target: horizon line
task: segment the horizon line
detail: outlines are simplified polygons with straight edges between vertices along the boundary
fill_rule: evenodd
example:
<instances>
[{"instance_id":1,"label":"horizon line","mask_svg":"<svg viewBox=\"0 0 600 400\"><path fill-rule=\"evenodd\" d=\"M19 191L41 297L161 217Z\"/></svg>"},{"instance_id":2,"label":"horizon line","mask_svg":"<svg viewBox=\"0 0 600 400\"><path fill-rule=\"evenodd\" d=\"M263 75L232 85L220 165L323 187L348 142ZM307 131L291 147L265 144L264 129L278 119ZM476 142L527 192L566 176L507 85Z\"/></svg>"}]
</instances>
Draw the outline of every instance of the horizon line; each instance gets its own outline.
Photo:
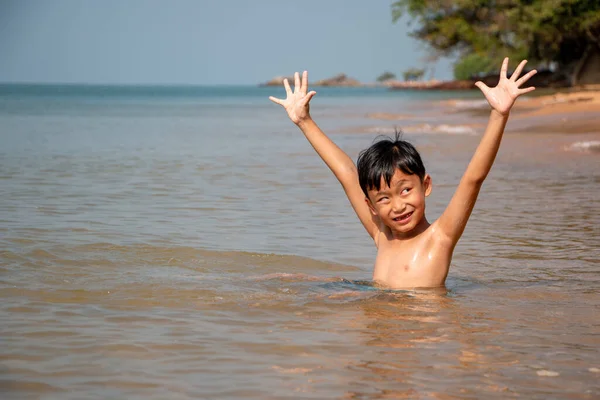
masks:
<instances>
[{"instance_id":1,"label":"horizon line","mask_svg":"<svg viewBox=\"0 0 600 400\"><path fill-rule=\"evenodd\" d=\"M149 87L147 86L162 87L191 87L214 86L260 86L261 83L203 83L145 83L137 82L133 83L129 82L125 83L107 82L53 82L31 81L0 81L0 85L26 85L49 86L59 85L62 86L121 86L138 87L142 86Z\"/></svg>"}]
</instances>

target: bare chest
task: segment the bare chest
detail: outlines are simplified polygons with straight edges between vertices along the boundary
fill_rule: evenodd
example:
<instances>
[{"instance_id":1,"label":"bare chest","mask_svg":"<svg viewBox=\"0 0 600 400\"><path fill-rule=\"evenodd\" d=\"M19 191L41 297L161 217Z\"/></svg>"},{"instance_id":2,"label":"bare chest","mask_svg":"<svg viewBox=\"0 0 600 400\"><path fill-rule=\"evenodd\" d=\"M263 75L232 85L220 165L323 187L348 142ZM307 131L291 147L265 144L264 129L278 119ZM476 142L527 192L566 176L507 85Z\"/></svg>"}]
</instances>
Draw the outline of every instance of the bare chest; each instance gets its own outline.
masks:
<instances>
[{"instance_id":1,"label":"bare chest","mask_svg":"<svg viewBox=\"0 0 600 400\"><path fill-rule=\"evenodd\" d=\"M373 279L387 286L395 288L426 287L440 286L444 284L450 262L450 257L446 256L445 252L429 240L424 239L408 243L399 244L385 241L380 243L374 269Z\"/></svg>"}]
</instances>

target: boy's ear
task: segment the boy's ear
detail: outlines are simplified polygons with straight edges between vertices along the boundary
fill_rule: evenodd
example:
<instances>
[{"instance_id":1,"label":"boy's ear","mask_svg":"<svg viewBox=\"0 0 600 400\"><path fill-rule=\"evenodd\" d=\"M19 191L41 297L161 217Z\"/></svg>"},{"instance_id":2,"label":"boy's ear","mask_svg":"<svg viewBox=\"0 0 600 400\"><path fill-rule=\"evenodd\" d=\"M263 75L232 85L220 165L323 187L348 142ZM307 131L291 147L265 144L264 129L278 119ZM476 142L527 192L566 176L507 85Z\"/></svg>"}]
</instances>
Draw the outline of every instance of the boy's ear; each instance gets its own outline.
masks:
<instances>
[{"instance_id":1,"label":"boy's ear","mask_svg":"<svg viewBox=\"0 0 600 400\"><path fill-rule=\"evenodd\" d=\"M365 201L371 212L373 216L377 216L378 215L371 202L369 198L367 197L365 197Z\"/></svg>"},{"instance_id":2,"label":"boy's ear","mask_svg":"<svg viewBox=\"0 0 600 400\"><path fill-rule=\"evenodd\" d=\"M432 180L430 175L428 174L426 174L423 180L423 186L426 198L428 196L429 196L432 190Z\"/></svg>"}]
</instances>

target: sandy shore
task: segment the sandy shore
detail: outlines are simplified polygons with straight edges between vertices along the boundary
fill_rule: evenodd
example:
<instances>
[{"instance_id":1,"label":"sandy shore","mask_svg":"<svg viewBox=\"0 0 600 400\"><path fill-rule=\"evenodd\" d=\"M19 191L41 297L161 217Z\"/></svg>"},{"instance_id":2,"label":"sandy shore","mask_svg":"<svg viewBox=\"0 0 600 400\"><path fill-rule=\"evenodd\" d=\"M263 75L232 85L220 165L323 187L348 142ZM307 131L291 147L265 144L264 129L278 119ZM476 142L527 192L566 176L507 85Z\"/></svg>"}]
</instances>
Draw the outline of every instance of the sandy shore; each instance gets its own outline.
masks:
<instances>
[{"instance_id":1,"label":"sandy shore","mask_svg":"<svg viewBox=\"0 0 600 400\"><path fill-rule=\"evenodd\" d=\"M506 130L510 132L537 133L600 133L600 87L585 87L539 96L532 96L519 99L516 103L511 114L511 123ZM444 102L446 106L458 112L469 112L481 116L486 115L489 108L485 102L481 101L449 100Z\"/></svg>"},{"instance_id":2,"label":"sandy shore","mask_svg":"<svg viewBox=\"0 0 600 400\"><path fill-rule=\"evenodd\" d=\"M593 134L600 135L600 85L596 85L561 91L528 96L518 99L511 113L510 123L507 127L507 132L528 134L535 133ZM388 122L397 121L403 131L409 133L432 132L444 132L454 134L476 134L485 128L490 109L485 98L457 98L431 103L429 111L418 115L387 113L380 112L368 114L367 118ZM378 133L393 133L393 129L387 126L364 127L355 131Z\"/></svg>"}]
</instances>

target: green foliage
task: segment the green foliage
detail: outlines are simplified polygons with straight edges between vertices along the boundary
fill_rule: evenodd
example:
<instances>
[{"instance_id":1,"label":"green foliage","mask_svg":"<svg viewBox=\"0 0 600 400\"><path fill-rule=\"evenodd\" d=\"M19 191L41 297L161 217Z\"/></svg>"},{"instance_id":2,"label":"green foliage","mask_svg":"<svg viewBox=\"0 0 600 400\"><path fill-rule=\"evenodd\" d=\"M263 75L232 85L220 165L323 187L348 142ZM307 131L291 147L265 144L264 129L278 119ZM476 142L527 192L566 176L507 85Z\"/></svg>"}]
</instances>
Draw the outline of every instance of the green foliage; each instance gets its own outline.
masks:
<instances>
[{"instance_id":1,"label":"green foliage","mask_svg":"<svg viewBox=\"0 0 600 400\"><path fill-rule=\"evenodd\" d=\"M416 81L422 79L425 73L425 69L420 69L412 68L403 72L403 77L405 81Z\"/></svg>"},{"instance_id":2,"label":"green foliage","mask_svg":"<svg viewBox=\"0 0 600 400\"><path fill-rule=\"evenodd\" d=\"M387 71L386 71L376 78L377 82L383 82L397 78L396 77L396 75L394 73Z\"/></svg>"},{"instance_id":3,"label":"green foliage","mask_svg":"<svg viewBox=\"0 0 600 400\"><path fill-rule=\"evenodd\" d=\"M470 79L482 75L488 74L497 70L498 68L498 63L485 56L476 53L472 53L463 57L454 64L454 75L455 79L464 80Z\"/></svg>"},{"instance_id":4,"label":"green foliage","mask_svg":"<svg viewBox=\"0 0 600 400\"><path fill-rule=\"evenodd\" d=\"M600 45L600 0L400 0L392 3L392 17L394 22L406 14L418 25L411 33L412 36L425 41L441 55L475 53L490 60L498 61L506 55L514 59L525 58L535 61L554 61L563 66L568 65L578 60L589 45ZM473 59L466 64L477 64L480 60Z\"/></svg>"}]
</instances>

